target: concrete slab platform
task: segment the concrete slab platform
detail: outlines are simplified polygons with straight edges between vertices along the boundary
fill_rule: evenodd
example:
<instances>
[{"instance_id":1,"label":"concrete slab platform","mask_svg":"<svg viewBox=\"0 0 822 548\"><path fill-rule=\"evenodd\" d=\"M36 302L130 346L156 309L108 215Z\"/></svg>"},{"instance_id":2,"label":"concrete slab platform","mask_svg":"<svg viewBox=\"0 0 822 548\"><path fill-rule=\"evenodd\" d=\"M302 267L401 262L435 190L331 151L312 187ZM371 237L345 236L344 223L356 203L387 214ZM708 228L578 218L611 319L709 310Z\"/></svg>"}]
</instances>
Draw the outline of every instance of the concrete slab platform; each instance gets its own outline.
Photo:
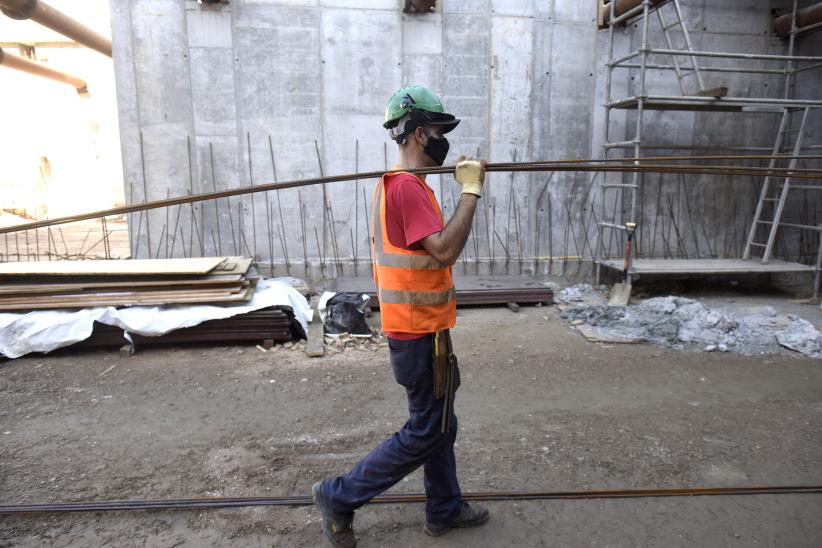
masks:
<instances>
[{"instance_id":1,"label":"concrete slab platform","mask_svg":"<svg viewBox=\"0 0 822 548\"><path fill-rule=\"evenodd\" d=\"M673 97L669 96L651 96L645 98L643 108L649 110L717 111L734 112L781 112L784 107L804 108L809 107L814 108L822 106L822 101L812 100L803 101L774 99L768 101L741 97L725 97L721 98L694 96ZM624 109L636 109L638 104L638 97L634 96L610 103L611 108Z\"/></svg>"},{"instance_id":2,"label":"concrete slab platform","mask_svg":"<svg viewBox=\"0 0 822 548\"><path fill-rule=\"evenodd\" d=\"M734 273L777 273L800 272L814 272L814 266L778 260L773 260L767 264L763 264L758 260L726 259L640 259L634 261L631 272L639 274L711 274ZM615 270L623 270L623 259L612 259L599 262L602 266Z\"/></svg>"}]
</instances>

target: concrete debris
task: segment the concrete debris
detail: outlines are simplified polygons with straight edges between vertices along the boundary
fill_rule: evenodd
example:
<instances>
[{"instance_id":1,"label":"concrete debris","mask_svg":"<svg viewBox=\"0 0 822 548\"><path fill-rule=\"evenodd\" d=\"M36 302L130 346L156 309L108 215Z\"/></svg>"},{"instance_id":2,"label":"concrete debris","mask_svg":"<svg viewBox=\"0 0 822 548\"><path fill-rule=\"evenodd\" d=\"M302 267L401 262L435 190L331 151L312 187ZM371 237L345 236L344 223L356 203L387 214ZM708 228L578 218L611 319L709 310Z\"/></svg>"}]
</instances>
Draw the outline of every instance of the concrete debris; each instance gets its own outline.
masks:
<instances>
[{"instance_id":1,"label":"concrete debris","mask_svg":"<svg viewBox=\"0 0 822 548\"><path fill-rule=\"evenodd\" d=\"M795 316L791 316L792 321L788 329L781 331L776 336L779 344L787 348L801 353L811 357L822 357L822 334L814 328L811 323L801 318Z\"/></svg>"},{"instance_id":2,"label":"concrete debris","mask_svg":"<svg viewBox=\"0 0 822 548\"><path fill-rule=\"evenodd\" d=\"M811 357L822 357L822 336L809 322L793 315L780 316L772 307L766 307L753 314L744 315L720 309L713 309L705 306L696 300L673 296L650 298L638 304L620 308L599 305L571 307L561 312L561 317L573 325L585 325L588 332L594 332L603 337L618 337L643 340L653 344L680 349L687 347L710 352L732 352L746 355L778 352L781 346Z\"/></svg>"},{"instance_id":3,"label":"concrete debris","mask_svg":"<svg viewBox=\"0 0 822 548\"><path fill-rule=\"evenodd\" d=\"M582 301L585 295L593 293L593 287L589 284L577 284L577 285L565 288L559 292L555 300L560 303L577 302Z\"/></svg>"},{"instance_id":4,"label":"concrete debris","mask_svg":"<svg viewBox=\"0 0 822 548\"><path fill-rule=\"evenodd\" d=\"M589 284L583 283L562 289L561 291L555 291L555 301L559 304L579 304L591 306L605 304L606 300L603 294Z\"/></svg>"}]
</instances>

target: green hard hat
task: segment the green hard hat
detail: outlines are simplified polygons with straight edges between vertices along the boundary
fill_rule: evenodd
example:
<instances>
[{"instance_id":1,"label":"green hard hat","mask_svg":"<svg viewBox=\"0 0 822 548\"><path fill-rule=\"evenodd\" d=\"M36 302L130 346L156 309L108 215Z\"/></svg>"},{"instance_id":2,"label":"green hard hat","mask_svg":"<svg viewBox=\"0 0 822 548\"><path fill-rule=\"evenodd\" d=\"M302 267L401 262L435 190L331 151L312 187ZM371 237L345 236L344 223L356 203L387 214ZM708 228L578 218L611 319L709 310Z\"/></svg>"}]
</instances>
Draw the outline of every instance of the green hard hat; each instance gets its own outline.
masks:
<instances>
[{"instance_id":1,"label":"green hard hat","mask_svg":"<svg viewBox=\"0 0 822 548\"><path fill-rule=\"evenodd\" d=\"M393 94L386 105L384 127L389 130L393 139L402 143L408 134L421 125L435 125L443 127L443 133L450 132L459 124L460 120L445 112L442 103L435 93L426 87L419 84L402 88ZM399 127L402 120L402 127Z\"/></svg>"}]
</instances>

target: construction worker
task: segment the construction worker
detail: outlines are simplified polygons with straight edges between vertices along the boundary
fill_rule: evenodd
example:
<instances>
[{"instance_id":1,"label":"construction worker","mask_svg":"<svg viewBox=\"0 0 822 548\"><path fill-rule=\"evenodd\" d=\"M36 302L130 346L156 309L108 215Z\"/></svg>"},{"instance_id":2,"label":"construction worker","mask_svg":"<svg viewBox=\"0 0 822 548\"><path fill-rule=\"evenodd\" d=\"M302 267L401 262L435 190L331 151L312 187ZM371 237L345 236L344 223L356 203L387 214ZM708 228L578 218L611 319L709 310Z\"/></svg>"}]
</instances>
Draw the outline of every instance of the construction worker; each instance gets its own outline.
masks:
<instances>
[{"instance_id":1,"label":"construction worker","mask_svg":"<svg viewBox=\"0 0 822 548\"><path fill-rule=\"evenodd\" d=\"M439 536L454 528L480 526L488 521L488 511L476 504L470 505L462 499L456 472L454 445L457 433L457 420L453 413L453 392L459 384L455 360L448 395L437 394L435 383L441 361L434 358L435 349L456 323L456 298L451 269L465 245L484 182L485 164L478 160L460 157L456 166L455 179L463 187L459 202L451 219L445 224L434 191L426 184L424 175L418 176L402 171L384 175L376 186L373 205L372 253L375 279L379 296L382 328L388 338L390 358L396 381L406 388L410 418L400 430L369 453L345 475L315 483L312 490L315 505L322 516L324 533L335 547L354 547L357 543L352 526L355 510L423 465L426 497L426 534ZM445 112L441 101L431 90L419 85L399 89L386 105L384 126L399 147L399 170L442 166L450 145L444 135L456 128L460 120Z\"/></svg>"}]
</instances>

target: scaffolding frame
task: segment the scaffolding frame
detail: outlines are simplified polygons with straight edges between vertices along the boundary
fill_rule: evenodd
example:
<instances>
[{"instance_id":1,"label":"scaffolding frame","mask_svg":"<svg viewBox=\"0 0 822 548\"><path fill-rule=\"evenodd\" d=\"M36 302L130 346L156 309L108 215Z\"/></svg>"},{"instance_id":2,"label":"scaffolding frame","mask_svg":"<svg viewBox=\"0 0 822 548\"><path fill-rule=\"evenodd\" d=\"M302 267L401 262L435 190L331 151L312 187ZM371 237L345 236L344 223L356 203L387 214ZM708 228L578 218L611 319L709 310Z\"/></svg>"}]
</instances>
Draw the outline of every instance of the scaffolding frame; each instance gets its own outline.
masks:
<instances>
[{"instance_id":1,"label":"scaffolding frame","mask_svg":"<svg viewBox=\"0 0 822 548\"><path fill-rule=\"evenodd\" d=\"M674 148L681 150L700 150L706 147L648 143L643 138L645 110L711 111L751 113L784 113L789 109L822 108L822 99L800 100L792 98L796 73L822 68L822 57L794 55L798 34L821 28L819 24L796 28L796 22L799 0L794 0L792 11L792 28L788 38L788 55L774 55L694 50L683 18L679 0L665 0L654 5L651 0L645 0L621 15L616 15L616 0L608 2L610 17L605 23L608 33L608 55L605 91L602 157L607 158L611 150L623 149L627 158L641 159L643 150L658 150ZM644 181L644 173L634 173L630 183L609 183L605 176L600 184L600 216L597 226L597 241L594 257L596 284L600 282L601 266L617 268L618 261L610 261L610 242L605 250L606 230L611 240L615 232L618 236L617 253L631 223L638 227L637 194ZM784 90L780 98L742 97L726 96L721 92L707 96L699 94L706 92L701 72L774 75L784 75ZM646 75L652 70L675 71L683 96L648 94ZM629 22L638 22L641 39L639 48L619 58L614 59L615 29ZM613 109L636 110L633 139L610 142L609 133ZM637 93L631 97L614 99L613 94L614 70L637 70ZM784 67L753 68L745 66L703 66L698 61L712 58L754 60L780 64ZM649 46L650 15L657 14L668 48L654 48ZM687 95L683 80L681 58L691 61L690 72L696 75L699 89L695 95ZM814 293L816 297L822 265L822 228L804 226L800 228L817 230L821 236L815 269ZM683 49L674 49L668 30L680 25L683 38ZM675 22L667 26L659 10L668 5L673 5ZM631 255L624 257L624 274L629 284L634 273ZM670 65L649 61L651 55L671 57ZM752 147L738 146L722 150L770 150L770 147ZM608 215L608 192L615 192L612 215ZM628 217L624 216L626 191L630 194ZM805 145L801 150L820 149L822 145Z\"/></svg>"}]
</instances>

